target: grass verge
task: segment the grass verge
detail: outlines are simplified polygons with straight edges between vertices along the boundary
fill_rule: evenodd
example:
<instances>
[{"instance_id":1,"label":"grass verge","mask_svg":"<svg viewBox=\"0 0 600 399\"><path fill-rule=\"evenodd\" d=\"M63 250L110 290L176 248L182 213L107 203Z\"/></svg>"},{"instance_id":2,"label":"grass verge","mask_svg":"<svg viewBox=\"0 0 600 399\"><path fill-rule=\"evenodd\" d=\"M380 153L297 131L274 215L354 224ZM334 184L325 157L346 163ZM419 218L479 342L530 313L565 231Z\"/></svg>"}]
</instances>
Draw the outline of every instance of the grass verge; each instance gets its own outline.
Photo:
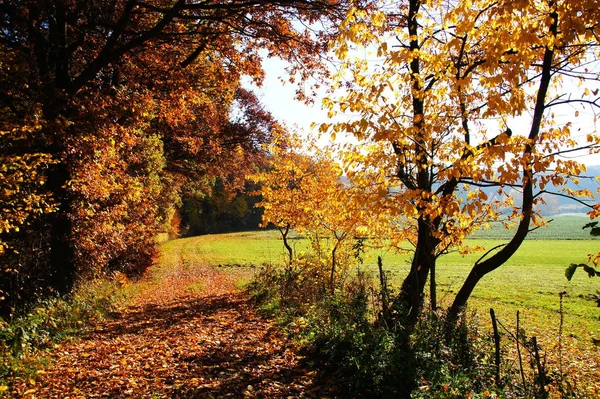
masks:
<instances>
[{"instance_id":1,"label":"grass verge","mask_svg":"<svg viewBox=\"0 0 600 399\"><path fill-rule=\"evenodd\" d=\"M526 331L529 337L536 336L542 352L546 357L548 372L554 375L569 374L570 383L580 395L572 397L600 397L600 356L591 338L600 338L599 310L594 299L594 294L599 288L598 279L590 279L583 273L577 273L571 282L565 278L565 269L570 263L584 261L588 254L600 250L600 240L548 240L539 239L525 242L517 253L504 265L484 278L475 290L469 304L470 311L478 314L479 326L482 336L488 336L492 328L488 310L493 307L499 320L506 329L501 329L502 347L507 352L505 369L517 368L515 348L509 337L517 331L516 312L520 312L520 329ZM283 246L275 232L260 232L214 236L206 240L204 249L217 264L244 264L246 259L251 259L253 263L260 264L267 260L284 259ZM465 256L453 253L440 258L437 268L439 295L443 304L448 305L473 264L482 254L476 253ZM380 254L384 259L384 268L389 275L390 286L398 288L408 269L409 255L400 255L380 250L371 250L367 255L364 270L375 274L376 268L374 260ZM470 240L471 245L481 245L490 248L500 244L501 240L479 238ZM270 303L271 312L282 314L278 304ZM301 240L296 240L296 246L300 251L308 245ZM562 315L559 296L560 292L568 292L563 298ZM189 238L188 245L193 246L194 238ZM220 248L230 248L226 252Z\"/></svg>"},{"instance_id":2,"label":"grass verge","mask_svg":"<svg viewBox=\"0 0 600 399\"><path fill-rule=\"evenodd\" d=\"M44 372L47 362L45 354L54 347L57 343L86 332L95 320L105 317L115 310L125 297L123 287L125 281L123 276L111 279L99 279L85 284L80 287L68 298L50 298L40 301L25 312L8 320L0 319L0 395L10 393L11 386L16 380L29 381L34 385L36 375Z\"/></svg>"}]
</instances>

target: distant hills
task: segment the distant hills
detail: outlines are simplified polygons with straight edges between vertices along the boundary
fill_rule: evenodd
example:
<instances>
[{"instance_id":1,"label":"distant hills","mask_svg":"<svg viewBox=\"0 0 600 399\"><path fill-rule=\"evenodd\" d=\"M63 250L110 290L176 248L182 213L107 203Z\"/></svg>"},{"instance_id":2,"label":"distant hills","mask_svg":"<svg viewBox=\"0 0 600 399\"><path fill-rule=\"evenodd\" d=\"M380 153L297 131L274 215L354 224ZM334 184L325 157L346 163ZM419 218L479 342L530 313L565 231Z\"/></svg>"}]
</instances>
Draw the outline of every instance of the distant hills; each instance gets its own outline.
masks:
<instances>
[{"instance_id":1,"label":"distant hills","mask_svg":"<svg viewBox=\"0 0 600 399\"><path fill-rule=\"evenodd\" d=\"M539 209L544 216L564 214L584 214L588 212L590 208L570 198L547 194L543 196L546 203L545 205L540 205ZM600 165L587 166L587 171L584 178L580 178L578 186L572 183L567 184L566 187L575 190L587 189L596 195L596 199L581 199L593 204L600 201L600 195L597 190L600 186L600 181L595 179L600 175ZM491 198L498 197L497 188L493 187L481 188ZM520 193L514 190L515 205L518 205L520 201ZM550 188L545 188L549 191L559 192L562 187ZM342 179L344 183L349 184L347 177L343 176ZM466 194L462 194L462 196L466 198Z\"/></svg>"},{"instance_id":2,"label":"distant hills","mask_svg":"<svg viewBox=\"0 0 600 399\"><path fill-rule=\"evenodd\" d=\"M572 199L558 195L546 194L542 196L546 204L539 204L537 208L541 211L542 215L547 216L563 214L583 214L588 212L590 208ZM567 188L575 190L587 189L598 196L594 199L584 198L580 199L590 204L597 203L600 199L597 191L600 186L600 181L594 179L600 175L600 165L588 166L585 176L579 179L579 184L570 183L563 187L546 187L547 191L555 192L559 193L561 188ZM516 189L511 190L507 190L509 195L513 196L515 205L520 205L521 193ZM496 186L482 189L491 198L497 197L498 195Z\"/></svg>"},{"instance_id":3,"label":"distant hills","mask_svg":"<svg viewBox=\"0 0 600 399\"><path fill-rule=\"evenodd\" d=\"M547 194L543 196L546 203L545 205L540 205L539 208L544 216L552 215L576 213L585 213L589 211L588 207L572 199L560 196ZM588 166L585 176L579 179L579 184L569 183L564 188L576 190L588 189L597 196L600 185L600 181L594 179L600 175L600 165ZM595 199L583 198L581 200L588 202L590 205L600 201L600 197ZM564 187L556 187L553 189L546 186L546 190L557 192Z\"/></svg>"},{"instance_id":4,"label":"distant hills","mask_svg":"<svg viewBox=\"0 0 600 399\"><path fill-rule=\"evenodd\" d=\"M593 193L597 195L597 191L600 186L600 181L593 179L596 177L600 176L600 165L595 165L591 166L588 166L586 176L591 177L587 179L580 179L580 182L578 186L571 184L567 185L568 188L575 189L589 189ZM585 206L578 204L572 200L562 197L555 197L558 199L559 213L576 213L587 212L588 210ZM591 203L600 201L600 198L597 198Z\"/></svg>"}]
</instances>

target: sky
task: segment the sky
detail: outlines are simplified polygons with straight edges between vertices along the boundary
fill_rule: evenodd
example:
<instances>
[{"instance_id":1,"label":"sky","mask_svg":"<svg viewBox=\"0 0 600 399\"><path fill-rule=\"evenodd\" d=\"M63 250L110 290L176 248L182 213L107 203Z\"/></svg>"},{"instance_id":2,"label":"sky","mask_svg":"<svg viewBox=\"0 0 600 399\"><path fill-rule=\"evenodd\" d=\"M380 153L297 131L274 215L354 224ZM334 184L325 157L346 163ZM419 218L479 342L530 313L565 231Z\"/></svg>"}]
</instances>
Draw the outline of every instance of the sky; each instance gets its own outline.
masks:
<instances>
[{"instance_id":1,"label":"sky","mask_svg":"<svg viewBox=\"0 0 600 399\"><path fill-rule=\"evenodd\" d=\"M266 75L262 87L251 86L267 110L278 120L299 133L306 134L311 131L311 124L314 122L324 122L327 118L327 113L321 109L321 103L319 98L313 105L307 105L295 99L295 95L298 85L287 82L282 82L281 78L286 79L285 62L277 58L263 58L263 64Z\"/></svg>"}]
</instances>

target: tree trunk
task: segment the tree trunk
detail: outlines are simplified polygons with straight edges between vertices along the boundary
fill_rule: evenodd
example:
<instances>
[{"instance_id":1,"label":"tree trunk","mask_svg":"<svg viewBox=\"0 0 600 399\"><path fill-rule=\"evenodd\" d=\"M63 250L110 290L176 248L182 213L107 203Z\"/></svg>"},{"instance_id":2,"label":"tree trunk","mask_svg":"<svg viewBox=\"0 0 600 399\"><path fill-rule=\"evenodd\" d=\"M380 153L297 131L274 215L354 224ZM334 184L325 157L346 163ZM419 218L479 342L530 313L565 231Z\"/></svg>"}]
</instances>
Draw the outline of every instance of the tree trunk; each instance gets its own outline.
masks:
<instances>
[{"instance_id":1,"label":"tree trunk","mask_svg":"<svg viewBox=\"0 0 600 399\"><path fill-rule=\"evenodd\" d=\"M429 271L435 268L436 257L434 252L435 248L435 239L432 235L432 231L431 227L425 220L419 219L418 223L419 235L414 255L412 260L410 273L403 282L400 293L394 300L393 308L397 313L396 319L407 331L412 332L423 307L424 291Z\"/></svg>"},{"instance_id":2,"label":"tree trunk","mask_svg":"<svg viewBox=\"0 0 600 399\"><path fill-rule=\"evenodd\" d=\"M481 278L506 262L518 249L528 234L533 208L534 197L533 192L533 172L531 164L525 164L523 168L523 197L521 213L521 220L515 234L509 243L499 251L486 260L475 264L456 297L449 311L447 319L447 332L453 328L460 312L465 306L473 290ZM540 82L537 94L533 118L528 138L533 143L538 138L544 113L546 109L545 99L551 82L554 53L554 48L549 46L545 48ZM558 15L555 11L550 14L552 22L550 29L553 36L557 36L558 28ZM527 144L523 151L524 159L530 158L533 151L533 144Z\"/></svg>"},{"instance_id":3,"label":"tree trunk","mask_svg":"<svg viewBox=\"0 0 600 399\"><path fill-rule=\"evenodd\" d=\"M72 205L72 199L67 190L67 185L70 178L70 174L67 166L63 161L51 168L48 178L47 184L53 195L54 200L58 202L58 208L56 212L50 215L50 229L51 233L50 246L51 287L59 294L68 294L73 287L77 268L75 258L71 217Z\"/></svg>"},{"instance_id":4,"label":"tree trunk","mask_svg":"<svg viewBox=\"0 0 600 399\"><path fill-rule=\"evenodd\" d=\"M430 275L430 309L435 312L437 309L437 293L436 272L436 267L435 263L431 266Z\"/></svg>"},{"instance_id":5,"label":"tree trunk","mask_svg":"<svg viewBox=\"0 0 600 399\"><path fill-rule=\"evenodd\" d=\"M293 250L288 241L287 238L290 228L289 224L284 228L278 227L278 229L281 233L284 246L288 252L289 264L291 265L293 258Z\"/></svg>"},{"instance_id":6,"label":"tree trunk","mask_svg":"<svg viewBox=\"0 0 600 399\"><path fill-rule=\"evenodd\" d=\"M484 276L496 269L506 262L518 249L528 234L531 217L533 202L533 185L531 179L531 172L526 172L525 178L527 182L523 190L523 199L522 218L517 231L509 243L496 253L489 258L481 262L476 262L455 298L453 303L448 312L447 321L449 324L449 328L452 328L458 318L459 314L463 310L475 287Z\"/></svg>"},{"instance_id":7,"label":"tree trunk","mask_svg":"<svg viewBox=\"0 0 600 399\"><path fill-rule=\"evenodd\" d=\"M44 151L49 153L58 163L49 168L46 187L52 195L53 200L57 202L58 208L53 214L49 215L50 231L50 250L49 259L51 271L50 283L53 290L62 295L70 292L74 285L77 268L72 224L73 196L69 193L68 186L72 176L69 167L71 163L65 143L67 137L74 137L77 133L75 124L66 124L65 121L70 119L73 113L70 101L62 90L68 83L59 79L66 76L56 76L55 84L45 87L45 103L43 109L44 116L49 125L45 127L47 132L46 136L50 138Z\"/></svg>"},{"instance_id":8,"label":"tree trunk","mask_svg":"<svg viewBox=\"0 0 600 399\"><path fill-rule=\"evenodd\" d=\"M342 240L344 240L346 236L345 232L339 237L335 232L333 235L336 240L334 247L331 253L332 257L332 261L330 273L330 288L332 295L334 292L335 277L335 273L337 266L337 251L341 244Z\"/></svg>"},{"instance_id":9,"label":"tree trunk","mask_svg":"<svg viewBox=\"0 0 600 399\"><path fill-rule=\"evenodd\" d=\"M330 282L329 280L330 286L330 290L331 294L333 294L335 290L335 280L336 260L336 254L338 247L337 242L332 251L332 261L330 273Z\"/></svg>"}]
</instances>

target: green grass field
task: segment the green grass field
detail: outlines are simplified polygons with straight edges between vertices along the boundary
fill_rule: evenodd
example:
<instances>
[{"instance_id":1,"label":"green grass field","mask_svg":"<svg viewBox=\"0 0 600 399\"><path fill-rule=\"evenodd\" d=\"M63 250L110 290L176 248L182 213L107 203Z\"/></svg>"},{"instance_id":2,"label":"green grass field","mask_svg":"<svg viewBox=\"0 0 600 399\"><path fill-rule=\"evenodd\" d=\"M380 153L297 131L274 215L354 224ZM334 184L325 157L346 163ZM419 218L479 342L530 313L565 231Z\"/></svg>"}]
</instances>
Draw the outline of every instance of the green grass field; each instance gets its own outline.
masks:
<instances>
[{"instance_id":1,"label":"green grass field","mask_svg":"<svg viewBox=\"0 0 600 399\"><path fill-rule=\"evenodd\" d=\"M581 228L590 221L586 214L564 214L564 215L545 216L544 220L549 222L548 226L532 231L528 236L528 240L586 240L590 239L589 229L585 230ZM486 230L478 231L474 234L474 238L489 239L505 239L510 237L513 232L505 230L502 226L495 226L490 230Z\"/></svg>"},{"instance_id":2,"label":"green grass field","mask_svg":"<svg viewBox=\"0 0 600 399\"><path fill-rule=\"evenodd\" d=\"M581 227L589 220L579 216L561 216L555 218L554 227L538 230L536 239L525 241L517 253L503 266L483 278L475 290L469 303L469 309L477 314L483 327L489 328L489 309L493 307L502 324L511 331L515 330L517 310L521 315L521 325L530 336L536 335L549 357L549 363L556 365L560 319L559 308L559 292L567 292L564 302L563 346L565 370L581 379L594 395L600 393L600 354L591 342L591 337L600 338L600 313L593 296L600 287L600 278L590 278L581 270L577 271L572 281L566 280L565 269L571 263L586 262L587 254L600 252L600 240L591 238L586 230L581 235ZM187 262L208 264L227 268L241 279L248 279L255 267L265 263L279 264L285 260L285 252L278 232L274 230L200 236L162 243L163 265L175 263L184 268ZM477 253L462 256L456 252L439 258L437 267L438 296L443 304L448 305L473 264L483 254ZM377 255L382 257L384 268L389 275L392 289L397 289L408 271L410 253L401 255L378 249L370 249L362 268L375 275ZM490 248L506 241L499 239L505 233L493 230L473 238L468 242ZM309 245L305 239L294 239L291 244L299 252Z\"/></svg>"},{"instance_id":3,"label":"green grass field","mask_svg":"<svg viewBox=\"0 0 600 399\"><path fill-rule=\"evenodd\" d=\"M526 314L530 312L558 321L559 292L564 291L568 292L564 305L567 315L567 323L577 330L595 331L599 328L598 318L600 311L591 297L600 287L600 279L591 279L581 271L577 272L571 282L566 279L564 273L568 264L585 261L589 253L600 251L600 240L594 240L584 234L585 240L559 240L539 239L526 241L521 248L506 264L482 279L473 294L472 304L480 309L494 307L499 314L508 319L518 309ZM176 249L179 257L221 266L256 266L266 263L278 263L284 260L285 255L278 231L270 230L194 237L163 243L163 253L170 253ZM437 270L441 300L449 301L469 271L471 266L482 254L476 253L462 256L456 252L439 258ZM383 257L384 269L389 273L392 286L398 286L408 271L410 254L396 254L382 250L370 250L365 262L365 268L374 272L377 255ZM474 239L469 242L490 248L502 242L502 240ZM564 231L567 219L571 220L570 224L580 230L583 223L572 223L573 218L586 222L584 218L568 217L559 227ZM307 247L306 240L291 240L298 251Z\"/></svg>"},{"instance_id":4,"label":"green grass field","mask_svg":"<svg viewBox=\"0 0 600 399\"><path fill-rule=\"evenodd\" d=\"M588 220L584 215L555 216L550 226L536 231L534 239L526 241L519 250L506 264L482 279L472 295L471 307L486 315L491 306L509 324L514 324L516 311L520 309L524 320L532 322L532 328L558 326L559 292L566 291L567 295L564 300L565 318L565 328L574 335L582 337L589 334L600 335L600 311L593 300L593 294L600 289L600 279L590 278L582 271L578 271L571 282L564 277L565 268L571 263L579 263L587 260L587 254L600 251L600 240L591 238L586 230L580 229ZM258 266L264 263L281 263L285 258L282 242L276 230L259 231L194 237L163 243L163 253L172 254L176 250L178 258L224 266ZM437 269L440 299L444 302L449 302L474 263L482 254L476 253L464 256L454 252L439 259ZM398 287L408 270L409 254L396 254L379 249L369 251L364 268L375 272L376 256L382 256L385 270L389 273L392 287ZM480 233L468 242L490 248L503 242L499 237L506 236L506 232L494 229ZM296 250L304 250L308 244L305 240L297 239L291 241Z\"/></svg>"},{"instance_id":5,"label":"green grass field","mask_svg":"<svg viewBox=\"0 0 600 399\"><path fill-rule=\"evenodd\" d=\"M591 279L581 271L577 271L571 282L565 278L565 268L570 263L585 261L588 253L600 251L600 241L594 240L561 241L557 240L531 240L524 243L520 249L506 264L484 277L474 291L469 305L481 314L486 314L491 306L508 325L514 325L516 320L516 311L520 310L524 319L534 329L544 328L557 329L559 324L559 292L567 292L564 302L565 318L565 331L580 337L590 334L600 335L600 310L591 296L600 288L600 279ZM465 256L451 254L440 258L437 266L438 294L442 301L448 303L459 289L462 282L469 272L472 265L482 254L478 253ZM408 271L409 255L383 254L384 268L389 271L393 285L398 286ZM473 240L478 244L490 248L502 242L498 240Z\"/></svg>"}]
</instances>

